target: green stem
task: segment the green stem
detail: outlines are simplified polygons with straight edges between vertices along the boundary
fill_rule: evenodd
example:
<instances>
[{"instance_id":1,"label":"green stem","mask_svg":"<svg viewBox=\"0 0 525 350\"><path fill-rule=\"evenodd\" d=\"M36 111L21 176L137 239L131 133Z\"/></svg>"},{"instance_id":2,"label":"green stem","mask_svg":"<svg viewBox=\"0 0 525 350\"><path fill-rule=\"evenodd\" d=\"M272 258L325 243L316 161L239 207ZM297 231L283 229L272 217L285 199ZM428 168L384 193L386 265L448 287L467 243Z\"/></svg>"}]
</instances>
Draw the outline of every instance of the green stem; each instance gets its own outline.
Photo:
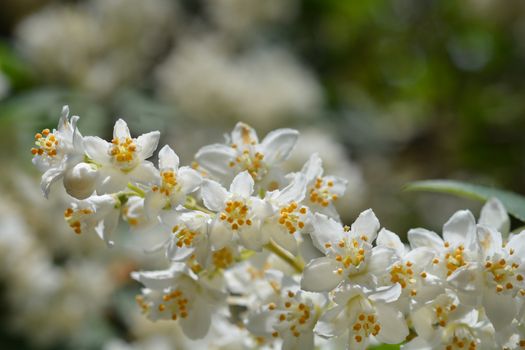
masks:
<instances>
[{"instance_id":1,"label":"green stem","mask_svg":"<svg viewBox=\"0 0 525 350\"><path fill-rule=\"evenodd\" d=\"M136 186L130 183L128 183L127 187L131 190L135 192L139 197L144 198L145 196L145 192L143 190Z\"/></svg>"},{"instance_id":2,"label":"green stem","mask_svg":"<svg viewBox=\"0 0 525 350\"><path fill-rule=\"evenodd\" d=\"M186 208L192 210L197 210L211 215L215 214L215 213L197 204L196 199L190 196L187 196L186 198L186 202L184 206Z\"/></svg>"},{"instance_id":3,"label":"green stem","mask_svg":"<svg viewBox=\"0 0 525 350\"><path fill-rule=\"evenodd\" d=\"M278 256L292 267L293 267L296 272L301 273L303 272L304 268L304 263L298 259L293 257L285 250L276 244L272 241L271 241L263 247L265 247L265 248Z\"/></svg>"}]
</instances>

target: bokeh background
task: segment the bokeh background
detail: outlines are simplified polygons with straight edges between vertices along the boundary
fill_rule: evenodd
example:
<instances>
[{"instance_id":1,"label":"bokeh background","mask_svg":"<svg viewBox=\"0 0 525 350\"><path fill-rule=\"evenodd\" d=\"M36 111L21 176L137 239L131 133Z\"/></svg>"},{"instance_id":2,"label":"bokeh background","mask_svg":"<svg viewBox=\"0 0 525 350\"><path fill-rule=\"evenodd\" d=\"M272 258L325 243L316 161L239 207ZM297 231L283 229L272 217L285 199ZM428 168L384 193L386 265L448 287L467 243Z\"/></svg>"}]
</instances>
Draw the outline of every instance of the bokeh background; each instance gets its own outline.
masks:
<instances>
[{"instance_id":1,"label":"bokeh background","mask_svg":"<svg viewBox=\"0 0 525 350\"><path fill-rule=\"evenodd\" d=\"M338 202L344 220L349 223L359 211L372 206L383 225L404 237L409 227L424 226L437 231L452 212L465 206L477 213L480 204L439 195L403 193L402 186L409 181L434 178L460 179L525 193L525 2L518 0L499 1L377 0L366 1L320 0L102 0L64 1L40 0L2 0L0 4L0 234L0 349L119 349L235 348L235 339L226 344L187 343L173 323L151 323L142 317L132 301L139 287L128 279L130 270L160 267L164 260L143 253L138 246L149 237L147 230L131 231L128 245L109 250L95 237L75 237L60 220L68 197L56 190L46 202L40 194L38 175L31 165L31 149L34 132L56 125L62 105L68 104L73 114L81 115L80 128L84 134L109 137L115 119L125 117L134 134L157 129L162 130L162 142L171 144L185 163L190 163L196 150L205 144L221 140L239 119L253 125L262 135L277 127L294 127L303 132L298 145L286 167L297 171L313 151L322 154L327 172L348 178L348 194Z\"/></svg>"}]
</instances>

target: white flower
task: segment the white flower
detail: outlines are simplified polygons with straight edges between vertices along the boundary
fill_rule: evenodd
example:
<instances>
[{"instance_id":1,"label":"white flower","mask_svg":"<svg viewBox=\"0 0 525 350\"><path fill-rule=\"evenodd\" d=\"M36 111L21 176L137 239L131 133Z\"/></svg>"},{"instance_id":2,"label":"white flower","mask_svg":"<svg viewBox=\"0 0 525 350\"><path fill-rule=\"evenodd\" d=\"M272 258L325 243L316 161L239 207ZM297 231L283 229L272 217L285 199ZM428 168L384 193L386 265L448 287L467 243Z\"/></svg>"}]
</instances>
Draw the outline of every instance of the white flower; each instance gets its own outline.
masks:
<instances>
[{"instance_id":1,"label":"white flower","mask_svg":"<svg viewBox=\"0 0 525 350\"><path fill-rule=\"evenodd\" d=\"M64 213L64 217L66 221L76 234L93 231L111 247L114 243L111 239L111 235L116 229L118 223L120 212L120 202L114 195L104 195L98 196L94 195L87 199L73 202L71 207L67 208Z\"/></svg>"},{"instance_id":2,"label":"white flower","mask_svg":"<svg viewBox=\"0 0 525 350\"><path fill-rule=\"evenodd\" d=\"M166 145L159 152L159 172L158 181L156 181L146 195L145 200L145 207L147 212L150 217L155 217L164 207L168 206L175 208L179 205L184 204L187 195L196 190L202 181L200 174L189 167L184 166L179 168L179 157L170 147Z\"/></svg>"},{"instance_id":3,"label":"white flower","mask_svg":"<svg viewBox=\"0 0 525 350\"><path fill-rule=\"evenodd\" d=\"M264 235L269 237L280 246L288 251L293 255L296 255L298 251L298 235L304 231L307 227L309 222L308 208L300 204L305 195L306 183L304 176L301 174L293 178L291 183L283 189L266 193L265 200L272 205L274 214L266 219L261 229Z\"/></svg>"},{"instance_id":4,"label":"white flower","mask_svg":"<svg viewBox=\"0 0 525 350\"><path fill-rule=\"evenodd\" d=\"M342 178L335 176L323 176L323 171L322 161L318 154L314 153L304 165L300 173L296 173L291 176L296 176L301 173L305 176L307 184L307 195L305 204L307 205L315 211L322 213L336 219L339 219L339 215L333 203L339 198L344 195L348 181Z\"/></svg>"},{"instance_id":5,"label":"white flower","mask_svg":"<svg viewBox=\"0 0 525 350\"><path fill-rule=\"evenodd\" d=\"M402 346L403 350L460 349L478 350L483 349L497 349L494 339L494 330L488 321L483 319L482 315L477 309L460 302L459 298L452 291L448 290L444 294L440 295L434 299L430 299L425 305L414 310L411 314L411 319L418 336L406 344Z\"/></svg>"},{"instance_id":6,"label":"white flower","mask_svg":"<svg viewBox=\"0 0 525 350\"><path fill-rule=\"evenodd\" d=\"M259 336L269 336L278 337L283 338L282 349L313 349L314 345L314 338L313 329L320 315L320 311L326 301L322 295L301 291L297 283L279 271L271 270L266 273L266 278L272 286L274 291L267 303L260 309L250 315L247 322L247 329L253 334Z\"/></svg>"},{"instance_id":7,"label":"white flower","mask_svg":"<svg viewBox=\"0 0 525 350\"><path fill-rule=\"evenodd\" d=\"M207 284L203 283L190 271L180 264L174 264L170 269L157 271L133 272L132 278L142 283L145 287L142 292L142 296L137 297L137 301L145 314L152 320L167 319L178 320L185 335L192 339L202 338L207 334L210 327L212 313L218 304L223 301L224 295L219 291L210 288Z\"/></svg>"},{"instance_id":8,"label":"white flower","mask_svg":"<svg viewBox=\"0 0 525 350\"><path fill-rule=\"evenodd\" d=\"M476 223L472 214L467 210L462 210L455 213L443 226L443 238L431 231L419 228L409 230L408 235L408 239L412 249L420 247L425 247L432 250L435 255L430 272L439 278L447 281L451 283L456 287L460 287L466 291L473 289L471 285L467 285L459 280L461 272L467 269L476 268L476 264L479 258L479 248L476 237Z\"/></svg>"},{"instance_id":9,"label":"white flower","mask_svg":"<svg viewBox=\"0 0 525 350\"><path fill-rule=\"evenodd\" d=\"M252 196L254 188L254 180L246 170L237 175L232 181L229 192L218 183L214 181L205 179L201 186L201 191L204 203L207 208L217 213L210 230L210 241L214 249L220 249L233 240L234 234L240 239L240 243L248 249L255 250L261 250L263 245L267 243L267 238L261 232L261 228L262 220L271 214L272 208L268 203L258 198Z\"/></svg>"},{"instance_id":10,"label":"white flower","mask_svg":"<svg viewBox=\"0 0 525 350\"><path fill-rule=\"evenodd\" d=\"M255 129L243 123L238 123L232 132L231 137L227 137L227 144L214 144L203 147L197 153L195 157L198 164L198 168L223 184L230 183L235 175L243 171L247 171L258 185L265 190L272 190L277 189L282 181L282 175L278 167L288 156L295 145L299 134L296 130L288 129L278 129L270 132L260 144Z\"/></svg>"},{"instance_id":11,"label":"white flower","mask_svg":"<svg viewBox=\"0 0 525 350\"><path fill-rule=\"evenodd\" d=\"M120 119L115 123L112 142L110 143L96 136L88 136L84 138L84 143L87 155L100 166L100 172L101 180L96 192L100 193L110 193L119 191L126 187L129 181L148 182L153 182L157 175L157 171L151 162L144 160L151 157L157 146L160 134L158 130L144 134L136 138L131 138L129 130L125 121Z\"/></svg>"},{"instance_id":12,"label":"white flower","mask_svg":"<svg viewBox=\"0 0 525 350\"><path fill-rule=\"evenodd\" d=\"M45 197L48 196L51 185L58 180L63 177L66 171L78 163L82 161L84 154L83 142L82 137L76 126L79 116L73 116L69 118L69 110L68 106L63 106L62 113L57 128L52 131L45 129L35 135L35 143L36 147L31 149L33 156L33 163L41 171L45 173L42 176L41 187Z\"/></svg>"},{"instance_id":13,"label":"white flower","mask_svg":"<svg viewBox=\"0 0 525 350\"><path fill-rule=\"evenodd\" d=\"M392 287L378 289L373 291L356 286L347 285L341 290L336 292L334 299L336 305L323 313L314 331L324 337L330 337L339 336L347 332L349 333L347 350L363 350L367 348L371 335L381 343L394 344L403 342L409 333L403 314L393 306L392 302L396 301L401 293L401 287L397 284Z\"/></svg>"},{"instance_id":14,"label":"white flower","mask_svg":"<svg viewBox=\"0 0 525 350\"><path fill-rule=\"evenodd\" d=\"M368 284L376 284L379 275L387 273L387 269L393 261L394 252L391 248L379 247L372 248L372 243L375 239L379 228L379 222L372 210L369 209L361 213L350 229L346 229L338 222L321 214L315 213L313 220L314 231L311 235L314 245L327 256L310 260L304 270L301 285L304 290L320 292L325 291L330 291L338 286L340 282L346 280Z\"/></svg>"}]
</instances>

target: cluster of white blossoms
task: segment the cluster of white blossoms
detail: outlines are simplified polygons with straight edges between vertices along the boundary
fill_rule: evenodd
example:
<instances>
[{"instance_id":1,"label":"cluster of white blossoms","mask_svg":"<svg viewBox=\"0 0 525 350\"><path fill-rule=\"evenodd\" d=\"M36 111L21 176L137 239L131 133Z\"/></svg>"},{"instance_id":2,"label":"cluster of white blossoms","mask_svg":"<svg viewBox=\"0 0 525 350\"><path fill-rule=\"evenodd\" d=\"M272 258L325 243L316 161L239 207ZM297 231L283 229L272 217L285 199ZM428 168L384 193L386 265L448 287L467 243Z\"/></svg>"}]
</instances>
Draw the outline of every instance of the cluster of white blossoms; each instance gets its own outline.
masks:
<instances>
[{"instance_id":1,"label":"cluster of white blossoms","mask_svg":"<svg viewBox=\"0 0 525 350\"><path fill-rule=\"evenodd\" d=\"M36 134L33 160L42 172L42 189L47 196L52 185L59 180L74 200L63 216L76 234L95 232L109 245L115 244L112 236L121 219L131 226L154 225L165 228L165 240L148 251L164 251L168 266L165 270L134 272L131 277L143 284L142 294L137 297L138 305L151 320L170 319L178 323L189 339L203 339L216 324L225 332L215 339L216 343L232 341L232 333L247 348L313 349L315 344L323 345L326 339L344 337L348 349L366 349L370 343L402 344L401 349L525 349L524 299L525 295L525 232L510 234L509 218L502 204L495 198L486 203L477 222L469 210L458 211L444 224L442 235L420 228L408 231L408 246L394 233L382 227L371 208L362 212L349 227L342 224L333 203L345 193L346 180L323 173L321 157L314 153L300 171L286 174L281 168L296 143L300 133L291 129L279 129L271 132L260 142L254 129L243 123L238 123L223 144L208 145L198 151L192 166L180 166L177 154L167 145L159 149L157 166L148 160L156 151L160 135L158 131L132 138L125 121L117 120L111 141L81 134L77 128L78 117L69 117L65 106L57 129ZM228 320L232 327L223 326Z\"/></svg>"}]
</instances>

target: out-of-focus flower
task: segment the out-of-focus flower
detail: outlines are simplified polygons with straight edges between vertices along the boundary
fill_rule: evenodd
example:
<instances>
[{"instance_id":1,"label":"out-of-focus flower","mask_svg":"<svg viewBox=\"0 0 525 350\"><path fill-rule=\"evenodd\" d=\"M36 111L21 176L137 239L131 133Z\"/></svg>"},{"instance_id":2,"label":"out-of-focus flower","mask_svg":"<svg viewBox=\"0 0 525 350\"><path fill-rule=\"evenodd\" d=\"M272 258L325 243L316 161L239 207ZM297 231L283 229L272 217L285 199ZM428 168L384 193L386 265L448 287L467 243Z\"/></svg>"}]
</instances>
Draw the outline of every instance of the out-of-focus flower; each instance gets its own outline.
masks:
<instances>
[{"instance_id":1,"label":"out-of-focus flower","mask_svg":"<svg viewBox=\"0 0 525 350\"><path fill-rule=\"evenodd\" d=\"M158 70L159 94L166 100L171 101L188 116L207 120L219 118L231 118L228 120L244 120L257 127L268 129L283 122L283 118L312 116L319 110L321 99L320 87L312 75L284 50L271 48L257 49L241 54L233 54L218 40L211 38L183 41L180 45Z\"/></svg>"}]
</instances>

